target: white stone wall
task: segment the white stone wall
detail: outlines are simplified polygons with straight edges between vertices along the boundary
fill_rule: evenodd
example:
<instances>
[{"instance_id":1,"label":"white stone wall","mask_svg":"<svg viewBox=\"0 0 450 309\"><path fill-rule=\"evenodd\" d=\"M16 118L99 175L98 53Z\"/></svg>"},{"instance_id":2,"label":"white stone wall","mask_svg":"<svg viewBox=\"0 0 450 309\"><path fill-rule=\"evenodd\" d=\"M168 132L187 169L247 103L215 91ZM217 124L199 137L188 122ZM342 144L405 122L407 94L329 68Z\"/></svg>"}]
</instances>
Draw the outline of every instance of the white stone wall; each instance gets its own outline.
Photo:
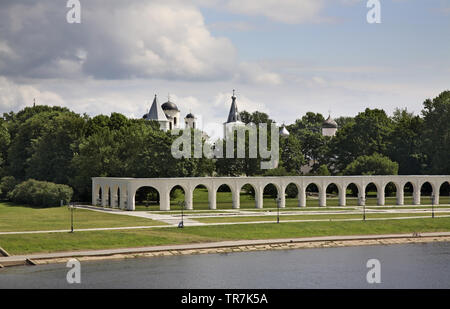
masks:
<instances>
[{"instance_id":1,"label":"white stone wall","mask_svg":"<svg viewBox=\"0 0 450 309\"><path fill-rule=\"evenodd\" d=\"M427 181L431 184L435 198L435 203L439 205L439 190L442 184L450 181L450 176L401 176L393 175L391 176L294 176L272 177L203 177L181 178L120 178L98 177L92 178L92 204L101 206L131 210L135 210L135 194L138 189L145 186L153 187L159 192L160 200L160 210L170 210L170 192L172 188L178 185L182 187L185 193L186 209L193 209L193 190L200 185L204 185L208 191L209 209L216 209L216 197L218 188L224 184L228 185L232 193L233 208L240 209L240 191L244 185L251 184L255 190L255 208L263 208L263 190L269 184L274 184L278 191L278 196L281 200L280 207L285 207L285 192L288 185L292 183L298 187L298 207L306 207L306 188L311 184L315 184L319 191L319 206L326 206L326 190L329 185L335 184L339 192L339 205L346 206L346 188L353 183L358 189L358 197L359 205L365 205L365 189L371 182L377 187L378 205L385 205L385 186L391 182L396 186L397 198L397 205L404 205L404 187L409 181L413 187L413 204L419 205L421 198L420 189Z\"/></svg>"}]
</instances>

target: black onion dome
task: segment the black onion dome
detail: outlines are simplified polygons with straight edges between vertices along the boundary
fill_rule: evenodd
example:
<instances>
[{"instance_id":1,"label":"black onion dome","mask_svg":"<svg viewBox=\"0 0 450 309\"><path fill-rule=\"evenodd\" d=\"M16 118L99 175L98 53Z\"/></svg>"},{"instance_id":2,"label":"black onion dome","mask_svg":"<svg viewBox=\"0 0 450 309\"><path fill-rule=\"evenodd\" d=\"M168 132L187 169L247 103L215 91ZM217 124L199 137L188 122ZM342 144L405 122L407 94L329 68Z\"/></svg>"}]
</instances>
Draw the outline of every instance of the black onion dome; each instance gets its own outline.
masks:
<instances>
[{"instance_id":1,"label":"black onion dome","mask_svg":"<svg viewBox=\"0 0 450 309\"><path fill-rule=\"evenodd\" d=\"M185 118L190 119L194 119L195 117L192 113L188 113L190 114L187 114Z\"/></svg>"},{"instance_id":2,"label":"black onion dome","mask_svg":"<svg viewBox=\"0 0 450 309\"><path fill-rule=\"evenodd\" d=\"M332 116L329 116L328 119L326 119L323 123L322 127L325 128L338 128L338 126L336 122L330 117Z\"/></svg>"},{"instance_id":3,"label":"black onion dome","mask_svg":"<svg viewBox=\"0 0 450 309\"><path fill-rule=\"evenodd\" d=\"M172 102L168 101L166 102L161 106L164 111L169 110L179 111L177 105Z\"/></svg>"}]
</instances>

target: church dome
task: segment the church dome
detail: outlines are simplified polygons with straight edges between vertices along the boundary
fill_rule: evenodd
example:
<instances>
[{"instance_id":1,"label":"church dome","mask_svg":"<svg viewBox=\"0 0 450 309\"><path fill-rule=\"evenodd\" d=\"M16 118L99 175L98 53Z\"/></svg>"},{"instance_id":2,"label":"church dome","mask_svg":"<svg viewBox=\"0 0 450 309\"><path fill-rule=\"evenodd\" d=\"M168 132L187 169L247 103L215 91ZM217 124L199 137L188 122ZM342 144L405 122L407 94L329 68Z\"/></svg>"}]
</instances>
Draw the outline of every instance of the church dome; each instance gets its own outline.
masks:
<instances>
[{"instance_id":1,"label":"church dome","mask_svg":"<svg viewBox=\"0 0 450 309\"><path fill-rule=\"evenodd\" d=\"M168 101L166 102L161 106L164 111L171 110L175 111L179 111L177 105L172 102Z\"/></svg>"},{"instance_id":2,"label":"church dome","mask_svg":"<svg viewBox=\"0 0 450 309\"><path fill-rule=\"evenodd\" d=\"M195 119L195 117L192 113L188 113L190 114L187 114L185 118L188 119Z\"/></svg>"},{"instance_id":3,"label":"church dome","mask_svg":"<svg viewBox=\"0 0 450 309\"><path fill-rule=\"evenodd\" d=\"M337 130L338 126L337 124L331 117L331 115L323 122L322 127L325 128L336 128Z\"/></svg>"}]
</instances>

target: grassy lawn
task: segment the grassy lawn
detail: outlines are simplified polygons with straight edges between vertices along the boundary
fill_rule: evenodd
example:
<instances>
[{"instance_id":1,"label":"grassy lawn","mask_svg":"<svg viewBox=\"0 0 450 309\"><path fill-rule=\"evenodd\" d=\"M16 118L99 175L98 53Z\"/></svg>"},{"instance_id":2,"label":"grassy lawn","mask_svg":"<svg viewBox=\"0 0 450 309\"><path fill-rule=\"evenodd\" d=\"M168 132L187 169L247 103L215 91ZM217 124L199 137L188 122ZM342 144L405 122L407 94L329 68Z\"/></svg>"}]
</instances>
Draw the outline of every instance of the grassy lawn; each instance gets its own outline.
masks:
<instances>
[{"instance_id":1,"label":"grassy lawn","mask_svg":"<svg viewBox=\"0 0 450 309\"><path fill-rule=\"evenodd\" d=\"M214 226L185 227L184 229L168 228L162 228L155 230L98 231L92 232L60 233L29 234L19 235L0 235L0 245L12 254L18 254L75 250L149 246L169 244L178 244L245 239L264 239L322 236L331 235L356 235L402 233L450 231L450 218L421 219L376 221L328 222L313 222L291 223L283 222L279 224L272 223L253 225Z\"/></svg>"},{"instance_id":2,"label":"grassy lawn","mask_svg":"<svg viewBox=\"0 0 450 309\"><path fill-rule=\"evenodd\" d=\"M196 221L204 223L215 223L238 222L260 222L267 221L274 222L277 220L277 216L271 216L246 216L224 217L196 218L191 218ZM362 219L362 214L334 214L332 215L321 214L317 215L280 215L280 221L299 220L312 220L335 219ZM389 214L387 213L383 214L379 213L375 214L366 214L366 218L386 218L405 217L428 216L432 215L428 213L416 213L394 214ZM435 215L435 217L441 216L450 215L450 213L440 213Z\"/></svg>"},{"instance_id":3,"label":"grassy lawn","mask_svg":"<svg viewBox=\"0 0 450 309\"><path fill-rule=\"evenodd\" d=\"M199 188L194 190L193 199L193 204L194 210L209 210L208 197L208 190ZM223 209L232 209L232 197L231 192L217 192L216 203L218 210ZM253 195L243 194L240 195L240 209L255 209L255 201ZM264 196L263 208L276 208L277 206L274 198ZM181 207L177 203L184 200L184 195L181 193L179 197L171 200L171 210L177 210ZM136 210L159 211L159 205L153 204L147 208L143 205L136 205ZM319 202L317 198L307 197L307 207L319 207ZM286 198L286 207L298 207L298 198ZM377 198L372 194L367 197L366 202L367 206L377 206ZM358 199L356 197L348 196L346 202L347 206L357 206ZM335 198L327 198L327 206L339 206L339 201L337 197ZM396 197L385 197L385 204L395 206L396 204ZM421 205L431 205L431 198L428 196L423 196L421 200ZM440 204L450 204L450 196L440 196ZM411 196L404 196L404 205L412 205L413 200Z\"/></svg>"},{"instance_id":4,"label":"grassy lawn","mask_svg":"<svg viewBox=\"0 0 450 309\"><path fill-rule=\"evenodd\" d=\"M37 208L9 203L0 203L0 232L24 231L43 230L53 230L70 229L70 212L67 207ZM134 226L141 226L164 225L165 223L153 220L128 216L111 214L82 209L74 209L74 225L76 229L85 228L119 227Z\"/></svg>"}]
</instances>

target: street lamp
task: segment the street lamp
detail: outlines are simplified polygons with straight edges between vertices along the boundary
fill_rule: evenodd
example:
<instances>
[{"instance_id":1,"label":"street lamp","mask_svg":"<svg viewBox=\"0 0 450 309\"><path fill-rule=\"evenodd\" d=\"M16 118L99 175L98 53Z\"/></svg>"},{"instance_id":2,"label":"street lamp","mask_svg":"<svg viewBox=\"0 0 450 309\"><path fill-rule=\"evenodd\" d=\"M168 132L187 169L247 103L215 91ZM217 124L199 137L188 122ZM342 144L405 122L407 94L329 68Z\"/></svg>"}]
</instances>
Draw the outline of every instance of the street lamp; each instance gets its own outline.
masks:
<instances>
[{"instance_id":1,"label":"street lamp","mask_svg":"<svg viewBox=\"0 0 450 309\"><path fill-rule=\"evenodd\" d=\"M178 225L178 228L183 228L184 226L184 213L185 201L181 201L179 203L178 201L178 205L181 207L181 221Z\"/></svg>"},{"instance_id":2,"label":"street lamp","mask_svg":"<svg viewBox=\"0 0 450 309\"><path fill-rule=\"evenodd\" d=\"M281 202L281 198L279 196L276 200L277 206L277 223L281 222L279 220L279 211Z\"/></svg>"},{"instance_id":3,"label":"street lamp","mask_svg":"<svg viewBox=\"0 0 450 309\"><path fill-rule=\"evenodd\" d=\"M431 197L432 207L432 218L436 217L435 216L434 211L435 195L433 193Z\"/></svg>"},{"instance_id":4,"label":"street lamp","mask_svg":"<svg viewBox=\"0 0 450 309\"><path fill-rule=\"evenodd\" d=\"M70 233L73 233L74 231L73 217L74 207L75 207L74 203L71 202L68 204L69 210L71 213L71 229Z\"/></svg>"},{"instance_id":5,"label":"street lamp","mask_svg":"<svg viewBox=\"0 0 450 309\"><path fill-rule=\"evenodd\" d=\"M361 197L361 201L363 205L363 221L366 221L365 204L366 204L365 202L366 198L365 200L365 194Z\"/></svg>"}]
</instances>

